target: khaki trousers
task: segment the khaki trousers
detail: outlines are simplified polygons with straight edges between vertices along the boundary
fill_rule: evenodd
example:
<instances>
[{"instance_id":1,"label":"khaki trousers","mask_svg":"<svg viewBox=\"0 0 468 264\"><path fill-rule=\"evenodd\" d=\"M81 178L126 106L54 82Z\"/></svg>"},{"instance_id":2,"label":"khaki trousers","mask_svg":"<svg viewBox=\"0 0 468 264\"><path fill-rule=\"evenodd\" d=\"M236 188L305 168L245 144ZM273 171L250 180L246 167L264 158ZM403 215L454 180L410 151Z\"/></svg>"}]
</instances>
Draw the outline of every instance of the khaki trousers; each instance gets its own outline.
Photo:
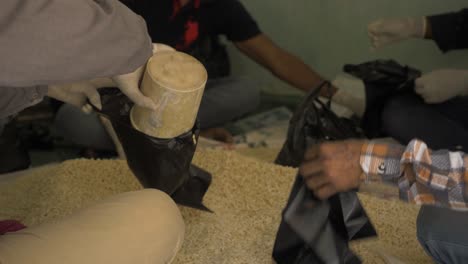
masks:
<instances>
[{"instance_id":1,"label":"khaki trousers","mask_svg":"<svg viewBox=\"0 0 468 264\"><path fill-rule=\"evenodd\" d=\"M0 264L139 264L160 264L171 263L183 242L185 227L181 214L176 205L169 196L159 191L151 189L120 194L102 201L95 205L73 214L54 223L48 223L0 236Z\"/></svg>"}]
</instances>

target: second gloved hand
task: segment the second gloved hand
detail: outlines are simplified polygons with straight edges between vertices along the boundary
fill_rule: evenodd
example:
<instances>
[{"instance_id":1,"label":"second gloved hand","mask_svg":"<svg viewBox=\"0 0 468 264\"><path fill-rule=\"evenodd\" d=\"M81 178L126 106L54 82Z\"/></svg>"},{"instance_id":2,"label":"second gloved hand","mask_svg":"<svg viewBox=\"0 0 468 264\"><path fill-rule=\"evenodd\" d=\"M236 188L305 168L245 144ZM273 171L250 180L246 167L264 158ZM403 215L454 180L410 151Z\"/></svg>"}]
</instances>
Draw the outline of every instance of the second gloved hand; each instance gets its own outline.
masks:
<instances>
[{"instance_id":1,"label":"second gloved hand","mask_svg":"<svg viewBox=\"0 0 468 264\"><path fill-rule=\"evenodd\" d=\"M136 104L142 107L148 108L153 110L157 110L157 107L154 101L142 94L139 88L139 84L141 79L144 72L145 66L143 65L131 73L121 75L112 77L112 79L122 92ZM157 43L153 43L153 54L158 52L165 51L170 51L175 50L171 47L163 44Z\"/></svg>"},{"instance_id":2,"label":"second gloved hand","mask_svg":"<svg viewBox=\"0 0 468 264\"><path fill-rule=\"evenodd\" d=\"M91 111L90 107L85 107L87 104L87 99L95 106L101 110L101 102L99 93L97 91L97 86L91 81L83 81L79 82L59 85L49 85L48 87L47 96L55 99L75 106L81 109L86 112Z\"/></svg>"},{"instance_id":3,"label":"second gloved hand","mask_svg":"<svg viewBox=\"0 0 468 264\"><path fill-rule=\"evenodd\" d=\"M131 100L136 104L142 107L148 108L154 110L158 109L155 102L148 97L142 94L139 88L140 81L143 74L145 67L141 66L133 72L121 75L115 76L111 78L121 91Z\"/></svg>"},{"instance_id":4,"label":"second gloved hand","mask_svg":"<svg viewBox=\"0 0 468 264\"><path fill-rule=\"evenodd\" d=\"M101 110L101 103L99 94L97 90L98 88L107 87L113 87L117 86L120 90L136 104L140 106L152 109L157 109L156 105L152 100L141 93L139 86L146 65L142 65L133 72L112 77L113 78L97 78L92 80L82 81L72 83L56 85L50 85L48 88L48 96L53 98L73 105L81 109L86 112L92 111L92 107L87 104L87 99L95 106ZM175 50L169 46L157 43L153 43L153 53L164 51L171 51Z\"/></svg>"},{"instance_id":5,"label":"second gloved hand","mask_svg":"<svg viewBox=\"0 0 468 264\"><path fill-rule=\"evenodd\" d=\"M371 41L372 47L376 49L392 43L411 38L424 38L426 31L426 24L427 22L425 17L420 17L418 18L409 18L387 19L381 19L374 22L370 23L368 27L368 31L369 37Z\"/></svg>"},{"instance_id":6,"label":"second gloved hand","mask_svg":"<svg viewBox=\"0 0 468 264\"><path fill-rule=\"evenodd\" d=\"M468 70L446 69L444 70L437 70L424 75L415 81L415 92L419 94L423 98L426 103L441 103L457 96L461 96L468 95Z\"/></svg>"}]
</instances>

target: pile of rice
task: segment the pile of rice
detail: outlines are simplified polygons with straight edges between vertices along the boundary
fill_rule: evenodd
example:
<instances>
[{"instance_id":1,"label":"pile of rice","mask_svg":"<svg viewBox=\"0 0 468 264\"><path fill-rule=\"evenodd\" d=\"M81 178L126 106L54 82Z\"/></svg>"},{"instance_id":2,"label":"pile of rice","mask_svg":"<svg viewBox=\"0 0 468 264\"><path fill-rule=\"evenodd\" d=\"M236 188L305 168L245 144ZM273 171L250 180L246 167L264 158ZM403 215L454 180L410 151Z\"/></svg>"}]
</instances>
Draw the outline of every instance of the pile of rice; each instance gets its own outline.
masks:
<instances>
[{"instance_id":1,"label":"pile of rice","mask_svg":"<svg viewBox=\"0 0 468 264\"><path fill-rule=\"evenodd\" d=\"M287 198L296 173L294 169L278 166L240 155L234 152L218 150L199 150L193 163L213 173L213 182L205 198L205 204L215 212L213 214L182 207L181 211L186 223L186 241L175 263L231 264L250 263L272 263L271 253L282 210ZM0 219L18 219L29 225L35 225L48 221L52 221L113 194L140 189L141 186L129 170L125 161L111 160L71 160L58 165L41 168L6 181L0 181ZM384 255L394 256L406 263L431 263L417 242L415 234L415 220L419 208L396 201L388 201L362 194L361 199L379 234L379 239L358 242L351 245L366 263L384 263Z\"/></svg>"}]
</instances>

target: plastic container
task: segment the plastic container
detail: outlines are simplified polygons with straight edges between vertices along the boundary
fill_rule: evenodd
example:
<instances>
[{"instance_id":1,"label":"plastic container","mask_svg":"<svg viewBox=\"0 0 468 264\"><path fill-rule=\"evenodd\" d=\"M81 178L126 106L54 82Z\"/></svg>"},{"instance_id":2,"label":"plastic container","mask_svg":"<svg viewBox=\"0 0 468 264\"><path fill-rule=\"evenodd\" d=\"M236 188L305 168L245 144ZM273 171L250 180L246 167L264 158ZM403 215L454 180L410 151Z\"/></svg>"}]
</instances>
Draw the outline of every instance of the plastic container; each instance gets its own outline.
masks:
<instances>
[{"instance_id":1,"label":"plastic container","mask_svg":"<svg viewBox=\"0 0 468 264\"><path fill-rule=\"evenodd\" d=\"M204 67L198 60L187 54L175 51L165 51L155 53L148 61L141 86L141 90L143 94L151 98L159 108L155 111L135 105L132 109L130 115L131 124L136 129L144 133L153 137L165 139L173 138L183 134L191 130L194 126L208 76Z\"/></svg>"}]
</instances>

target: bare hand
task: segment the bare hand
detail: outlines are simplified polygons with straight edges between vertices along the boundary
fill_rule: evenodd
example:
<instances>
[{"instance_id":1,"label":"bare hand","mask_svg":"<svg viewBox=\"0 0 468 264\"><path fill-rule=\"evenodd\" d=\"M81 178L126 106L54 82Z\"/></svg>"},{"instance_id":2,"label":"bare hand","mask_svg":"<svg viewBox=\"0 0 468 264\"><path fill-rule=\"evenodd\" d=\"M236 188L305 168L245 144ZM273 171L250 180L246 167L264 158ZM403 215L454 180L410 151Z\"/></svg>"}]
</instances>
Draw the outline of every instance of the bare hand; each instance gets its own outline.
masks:
<instances>
[{"instance_id":1,"label":"bare hand","mask_svg":"<svg viewBox=\"0 0 468 264\"><path fill-rule=\"evenodd\" d=\"M360 165L360 159L361 149L364 141L352 140L346 141L342 141L330 143L325 143L312 147L306 152L305 159L299 169L299 173L303 176L307 186L311 189L318 198L323 200L327 199L337 193L351 190L360 186L360 176L362 172Z\"/></svg>"},{"instance_id":2,"label":"bare hand","mask_svg":"<svg viewBox=\"0 0 468 264\"><path fill-rule=\"evenodd\" d=\"M208 129L203 130L200 132L200 136L204 136L203 137L212 139L226 143L231 144L234 142L232 134L227 130L223 128L210 128Z\"/></svg>"}]
</instances>

